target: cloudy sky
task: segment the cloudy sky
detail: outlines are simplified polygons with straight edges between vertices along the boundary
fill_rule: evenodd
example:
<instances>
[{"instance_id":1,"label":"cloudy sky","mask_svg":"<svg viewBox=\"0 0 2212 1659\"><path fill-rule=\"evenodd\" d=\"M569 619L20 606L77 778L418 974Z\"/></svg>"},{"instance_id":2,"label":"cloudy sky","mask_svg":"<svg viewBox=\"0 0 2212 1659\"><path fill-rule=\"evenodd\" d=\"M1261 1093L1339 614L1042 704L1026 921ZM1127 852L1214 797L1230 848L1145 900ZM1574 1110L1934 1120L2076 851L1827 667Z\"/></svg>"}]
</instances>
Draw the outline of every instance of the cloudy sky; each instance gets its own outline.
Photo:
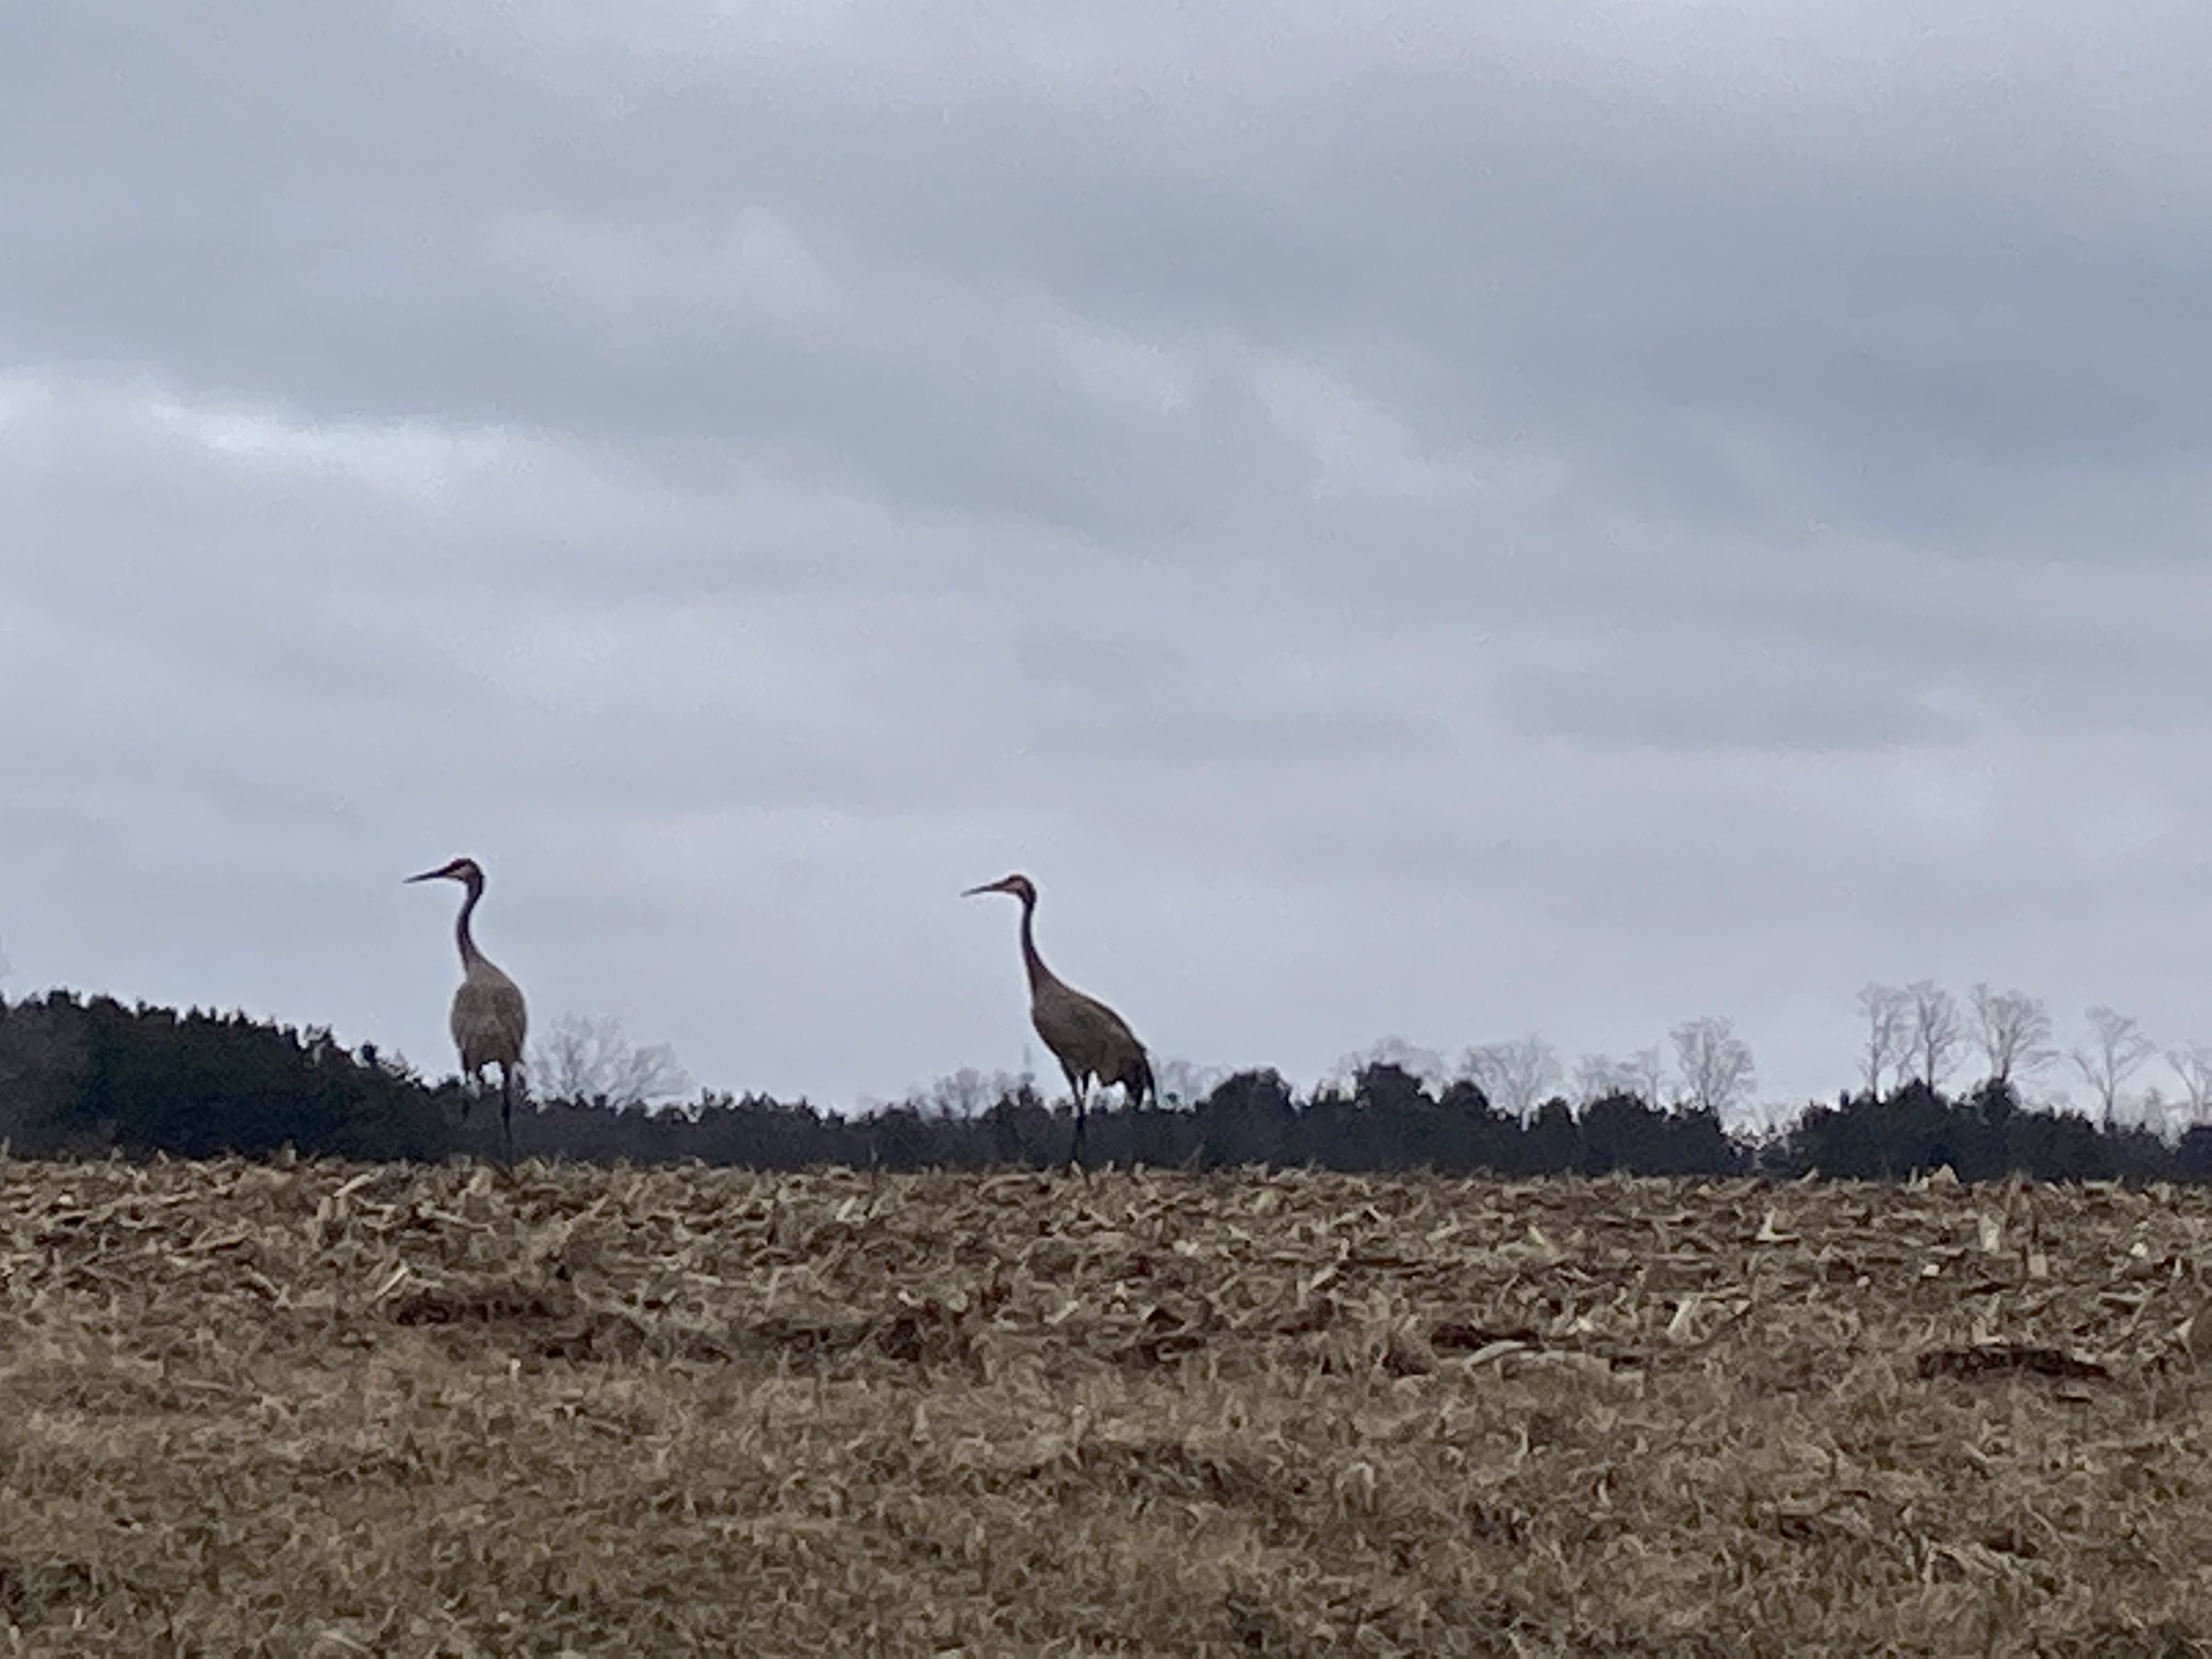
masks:
<instances>
[{"instance_id":1,"label":"cloudy sky","mask_svg":"<svg viewBox=\"0 0 2212 1659\"><path fill-rule=\"evenodd\" d=\"M1692 1015L1732 1016L1775 1099L1831 1092L1851 1076L1855 992L1869 981L1989 979L2048 995L2066 1033L2092 1001L2136 1012L2164 1044L2212 1036L2212 13L2197 0L1800 0L912 6L817 0L276 5L204 0L25 0L0 9L0 927L10 996L56 983L324 1024L445 1070L452 890L398 878L466 851L491 872L478 932L546 1020L574 1010L671 1046L700 1082L849 1103L1024 1056L1013 903L957 894L1018 867L1038 880L1044 953L1167 1055L1314 1076L1387 1036L1448 1053L1534 1029L1569 1052L1635 1049Z\"/></svg>"}]
</instances>

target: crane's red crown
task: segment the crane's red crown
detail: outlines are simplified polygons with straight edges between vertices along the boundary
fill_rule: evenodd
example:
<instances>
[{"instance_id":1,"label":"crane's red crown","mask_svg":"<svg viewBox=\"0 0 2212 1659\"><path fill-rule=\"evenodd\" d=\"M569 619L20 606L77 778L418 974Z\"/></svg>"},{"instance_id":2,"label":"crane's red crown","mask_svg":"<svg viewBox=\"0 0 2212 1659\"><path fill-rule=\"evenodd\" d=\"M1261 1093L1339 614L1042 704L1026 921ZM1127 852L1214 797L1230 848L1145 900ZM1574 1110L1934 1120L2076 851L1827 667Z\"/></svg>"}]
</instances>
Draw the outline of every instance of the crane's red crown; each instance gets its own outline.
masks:
<instances>
[{"instance_id":1,"label":"crane's red crown","mask_svg":"<svg viewBox=\"0 0 2212 1659\"><path fill-rule=\"evenodd\" d=\"M408 884L441 878L449 878L465 883L483 883L483 876L481 868L471 858L459 857L442 866L404 878Z\"/></svg>"},{"instance_id":2,"label":"crane's red crown","mask_svg":"<svg viewBox=\"0 0 2212 1659\"><path fill-rule=\"evenodd\" d=\"M962 896L966 896L987 893L1006 893L1021 899L1025 904L1033 905L1036 900L1036 891L1033 884L1025 875L1013 872L995 882L968 890Z\"/></svg>"}]
</instances>

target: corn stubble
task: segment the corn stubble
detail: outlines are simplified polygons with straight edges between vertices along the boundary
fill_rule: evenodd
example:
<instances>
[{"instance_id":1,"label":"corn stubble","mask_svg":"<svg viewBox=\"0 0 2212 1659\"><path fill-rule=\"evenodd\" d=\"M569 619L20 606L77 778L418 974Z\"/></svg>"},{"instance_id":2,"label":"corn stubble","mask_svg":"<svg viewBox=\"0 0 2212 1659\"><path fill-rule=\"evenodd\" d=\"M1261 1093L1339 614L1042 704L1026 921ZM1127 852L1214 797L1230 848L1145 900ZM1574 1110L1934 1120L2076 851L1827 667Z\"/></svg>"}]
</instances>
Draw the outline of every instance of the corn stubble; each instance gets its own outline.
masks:
<instances>
[{"instance_id":1,"label":"corn stubble","mask_svg":"<svg viewBox=\"0 0 2212 1659\"><path fill-rule=\"evenodd\" d=\"M0 1649L31 1654L1279 1653L2186 1653L2212 1650L2212 1402L2198 1360L2212 1345L2204 1270L2212 1203L2204 1193L1607 1181L1522 1183L1301 1175L903 1176L218 1163L0 1164Z\"/></svg>"}]
</instances>

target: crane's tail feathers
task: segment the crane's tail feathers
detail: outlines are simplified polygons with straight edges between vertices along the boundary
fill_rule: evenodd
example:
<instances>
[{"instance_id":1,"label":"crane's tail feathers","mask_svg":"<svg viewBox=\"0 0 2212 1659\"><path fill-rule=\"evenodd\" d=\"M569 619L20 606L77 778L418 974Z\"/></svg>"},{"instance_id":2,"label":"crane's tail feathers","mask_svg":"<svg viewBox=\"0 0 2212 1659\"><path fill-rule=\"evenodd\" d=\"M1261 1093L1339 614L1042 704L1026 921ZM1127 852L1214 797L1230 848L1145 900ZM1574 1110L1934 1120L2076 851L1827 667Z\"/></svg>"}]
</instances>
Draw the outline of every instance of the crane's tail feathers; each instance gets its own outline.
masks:
<instances>
[{"instance_id":1,"label":"crane's tail feathers","mask_svg":"<svg viewBox=\"0 0 2212 1659\"><path fill-rule=\"evenodd\" d=\"M1140 1051L1125 1070L1121 1079L1132 1109L1141 1108L1148 1096L1155 1108L1158 1105L1159 1098L1157 1083L1147 1055Z\"/></svg>"}]
</instances>

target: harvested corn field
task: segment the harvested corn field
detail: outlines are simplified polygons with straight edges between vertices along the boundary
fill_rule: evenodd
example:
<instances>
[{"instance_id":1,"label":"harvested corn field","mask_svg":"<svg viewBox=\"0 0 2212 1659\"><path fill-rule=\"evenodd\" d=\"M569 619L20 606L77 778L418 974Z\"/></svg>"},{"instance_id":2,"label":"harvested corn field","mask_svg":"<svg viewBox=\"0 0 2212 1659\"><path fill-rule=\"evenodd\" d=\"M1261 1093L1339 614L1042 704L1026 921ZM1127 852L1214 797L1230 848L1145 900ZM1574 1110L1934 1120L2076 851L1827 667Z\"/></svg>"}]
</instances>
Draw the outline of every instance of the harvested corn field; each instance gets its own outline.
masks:
<instances>
[{"instance_id":1,"label":"harvested corn field","mask_svg":"<svg viewBox=\"0 0 2212 1659\"><path fill-rule=\"evenodd\" d=\"M2203 1373L2212 1200L2201 1192L1571 1181L1526 1184L1306 1175L927 1176L225 1164L0 1164L0 1617L11 1652L62 1654L1263 1653L2212 1652L2212 1418Z\"/></svg>"}]
</instances>

